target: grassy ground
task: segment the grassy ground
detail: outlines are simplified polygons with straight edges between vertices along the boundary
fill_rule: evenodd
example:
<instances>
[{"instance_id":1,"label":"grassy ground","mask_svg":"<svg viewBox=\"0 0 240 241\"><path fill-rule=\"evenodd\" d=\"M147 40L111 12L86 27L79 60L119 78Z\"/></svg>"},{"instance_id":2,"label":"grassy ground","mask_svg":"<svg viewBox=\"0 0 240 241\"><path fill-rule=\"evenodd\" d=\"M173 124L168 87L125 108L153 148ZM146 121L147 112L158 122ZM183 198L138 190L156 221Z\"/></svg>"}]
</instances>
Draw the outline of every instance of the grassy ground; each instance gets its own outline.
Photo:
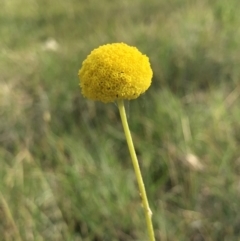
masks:
<instances>
[{"instance_id":1,"label":"grassy ground","mask_svg":"<svg viewBox=\"0 0 240 241\"><path fill-rule=\"evenodd\" d=\"M240 67L240 28L239 1L202 1L172 0L168 1L148 0L119 1L97 0L82 1L32 0L3 0L0 4L0 156L0 240L9 241L55 240L62 241L139 241L147 240L144 218L133 172L116 105L97 103L85 99L81 96L78 84L77 72L87 54L94 48L108 42L124 42L136 46L150 58L154 74L152 87L139 99L126 103L129 121L150 201L157 241L240 241L240 107Z\"/></svg>"}]
</instances>

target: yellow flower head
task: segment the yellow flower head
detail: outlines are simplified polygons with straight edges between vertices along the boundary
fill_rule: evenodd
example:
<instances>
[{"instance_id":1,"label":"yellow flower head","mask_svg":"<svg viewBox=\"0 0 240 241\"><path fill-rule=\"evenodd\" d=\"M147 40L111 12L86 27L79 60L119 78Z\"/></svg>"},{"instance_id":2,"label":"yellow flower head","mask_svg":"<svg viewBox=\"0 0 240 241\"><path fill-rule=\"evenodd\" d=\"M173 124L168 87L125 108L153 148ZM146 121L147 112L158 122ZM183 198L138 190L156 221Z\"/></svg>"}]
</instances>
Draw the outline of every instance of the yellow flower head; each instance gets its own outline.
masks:
<instances>
[{"instance_id":1,"label":"yellow flower head","mask_svg":"<svg viewBox=\"0 0 240 241\"><path fill-rule=\"evenodd\" d=\"M129 46L123 43L114 43L112 44L107 44L99 47L91 52L83 62L78 74L80 81L80 86L82 90L82 94L86 97L90 99L105 102L113 102L120 99L134 99L147 90L151 84L152 74L153 76L148 57L139 52L137 48Z\"/></svg>"}]
</instances>

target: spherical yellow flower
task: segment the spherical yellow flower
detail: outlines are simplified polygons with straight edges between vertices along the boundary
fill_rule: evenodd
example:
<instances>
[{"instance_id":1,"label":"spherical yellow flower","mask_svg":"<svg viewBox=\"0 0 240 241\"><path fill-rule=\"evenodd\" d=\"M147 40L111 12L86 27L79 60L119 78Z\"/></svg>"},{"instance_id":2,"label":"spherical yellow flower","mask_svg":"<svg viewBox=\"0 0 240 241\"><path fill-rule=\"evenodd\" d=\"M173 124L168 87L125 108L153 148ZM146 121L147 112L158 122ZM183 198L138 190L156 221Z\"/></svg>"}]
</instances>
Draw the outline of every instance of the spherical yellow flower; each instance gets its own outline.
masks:
<instances>
[{"instance_id":1,"label":"spherical yellow flower","mask_svg":"<svg viewBox=\"0 0 240 241\"><path fill-rule=\"evenodd\" d=\"M83 62L78 74L80 81L80 86L82 90L82 94L89 99L100 101L107 103L122 99L134 99L147 90L151 84L151 81L153 73L147 56L139 52L137 48L129 46L123 43L113 43L104 45L92 51Z\"/></svg>"}]
</instances>

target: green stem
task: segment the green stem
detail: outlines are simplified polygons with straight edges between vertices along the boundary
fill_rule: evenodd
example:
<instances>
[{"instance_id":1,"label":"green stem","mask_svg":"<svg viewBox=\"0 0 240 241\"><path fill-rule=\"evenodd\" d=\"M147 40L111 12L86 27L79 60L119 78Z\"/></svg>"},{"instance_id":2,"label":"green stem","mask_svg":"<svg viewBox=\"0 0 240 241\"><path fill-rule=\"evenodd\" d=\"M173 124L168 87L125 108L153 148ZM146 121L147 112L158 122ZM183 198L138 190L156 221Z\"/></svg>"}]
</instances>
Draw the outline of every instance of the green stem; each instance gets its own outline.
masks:
<instances>
[{"instance_id":1,"label":"green stem","mask_svg":"<svg viewBox=\"0 0 240 241\"><path fill-rule=\"evenodd\" d=\"M118 106L124 131L125 133L126 139L130 153L132 161L139 188L140 194L142 201L145 214L148 231L150 241L155 241L154 232L151 217L152 217L152 213L148 203L148 201L145 188L140 169L138 161L133 143L127 120L126 114L124 106L123 100L119 100L118 102Z\"/></svg>"}]
</instances>

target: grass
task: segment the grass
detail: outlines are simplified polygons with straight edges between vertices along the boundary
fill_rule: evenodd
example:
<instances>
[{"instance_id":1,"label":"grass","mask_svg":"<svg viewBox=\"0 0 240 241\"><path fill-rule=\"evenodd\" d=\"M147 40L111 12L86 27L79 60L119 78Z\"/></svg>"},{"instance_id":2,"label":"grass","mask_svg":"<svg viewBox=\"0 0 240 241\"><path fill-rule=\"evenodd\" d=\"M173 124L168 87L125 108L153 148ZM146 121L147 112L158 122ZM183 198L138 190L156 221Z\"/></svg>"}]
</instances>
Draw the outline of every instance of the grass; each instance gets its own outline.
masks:
<instances>
[{"instance_id":1,"label":"grass","mask_svg":"<svg viewBox=\"0 0 240 241\"><path fill-rule=\"evenodd\" d=\"M137 47L150 58L154 73L153 85L140 99L126 103L129 122L149 197L157 240L170 241L236 241L240 240L240 219L238 214L240 199L240 161L239 146L240 142L239 55L240 18L238 1L197 1L191 2L184 0L158 1L101 1L75 1L13 0L2 2L0 12L0 106L0 159L0 240L6 241L57 240L72 241L129 240L147 240L143 212L139 199L134 174L116 105L97 103L84 99L79 92L77 73L81 63L92 49L104 43L122 41Z\"/></svg>"}]
</instances>

